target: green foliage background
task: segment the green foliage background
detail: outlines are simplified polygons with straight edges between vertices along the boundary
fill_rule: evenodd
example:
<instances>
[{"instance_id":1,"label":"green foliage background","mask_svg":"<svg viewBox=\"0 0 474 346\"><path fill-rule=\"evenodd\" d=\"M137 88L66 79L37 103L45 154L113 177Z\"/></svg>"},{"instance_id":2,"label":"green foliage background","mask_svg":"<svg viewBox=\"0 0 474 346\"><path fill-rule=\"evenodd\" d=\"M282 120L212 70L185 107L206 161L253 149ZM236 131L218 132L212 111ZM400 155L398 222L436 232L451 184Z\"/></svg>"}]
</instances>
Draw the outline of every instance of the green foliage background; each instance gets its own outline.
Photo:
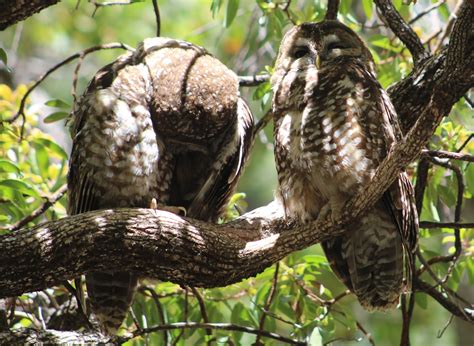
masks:
<instances>
[{"instance_id":1,"label":"green foliage background","mask_svg":"<svg viewBox=\"0 0 474 346\"><path fill-rule=\"evenodd\" d=\"M156 29L151 2L139 1L131 5L100 8L93 17L94 5L84 2L64 1L0 33L0 58L7 63L0 66L0 121L15 115L27 87L50 67L72 54L93 45L119 41L134 46L144 38L154 36ZM72 105L71 89L74 63L51 75L30 98L27 105L23 140L19 142L22 120L0 126L0 227L6 228L30 214L65 183L70 139L63 120ZM322 20L325 12L325 1L294 1L285 12L285 1L259 0L177 0L160 2L162 36L184 39L203 46L241 76L270 71L281 37L290 24L289 17L295 22ZM290 255L280 262L275 296L265 323L266 330L299 339L310 338L314 345L335 340L335 344L370 344L357 325L362 325L373 337L377 344L398 345L402 322L400 311L370 314L362 310L354 297L346 296L332 306L324 303L344 292L344 288L331 272L318 245ZM258 276L225 288L200 290L210 322L228 322L257 328L272 286L275 270L275 265ZM397 39L392 39L382 27L368 28L376 23L374 6L370 0L354 2L342 0L340 11L340 19L362 35L372 51L376 60L380 82L385 88L407 75L412 67L411 57ZM202 314L197 300L191 291L170 283L144 281L144 285L160 295L159 306L149 293L138 294L133 309L141 327L148 327L161 323L160 310L165 323L185 321L202 321ZM272 201L276 180L272 144L272 126L268 125L256 143L251 159L238 189L247 196L237 195L233 201L241 207L252 209ZM450 314L425 295L417 294L415 312L412 325L412 341L414 345L472 344L472 335L467 334L462 323L456 320L439 338L439 333L450 319ZM456 182L453 173L440 167L431 168L421 220L438 221L451 221L456 200ZM462 99L438 129L432 140L431 149L456 150L474 130L473 111ZM474 283L472 229L463 229L463 253L447 283L449 287L469 295L468 287ZM200 344L217 336L217 344L250 344L255 341L255 335L236 332L213 331L211 338L204 330L184 331L168 331L170 341L179 338L178 344ZM453 252L453 232L449 229L421 230L421 247L427 257ZM455 1L446 1L441 7L413 25L424 42L446 23ZM83 89L96 70L122 53L114 49L88 56L82 66L78 80L79 90ZM250 103L255 116L259 119L268 110L271 97L269 85L264 84L258 87L242 89L242 94ZM462 170L465 182L463 221L473 221L474 167L463 162L451 162ZM407 21L433 3L427 0L408 5L396 0L394 4ZM42 216L32 221L29 225L66 216L64 196ZM19 318L15 327L37 325L38 318L34 303L30 312ZM163 333L154 333L145 338L137 338L129 344L163 343ZM437 264L433 269L441 277L447 273L448 265ZM65 296L65 289L48 289L49 294L58 298ZM125 324L130 331L136 327L130 316ZM474 154L474 143L470 142L463 151ZM35 294L26 294L20 299L30 303ZM228 217L236 217L235 209L231 205ZM280 344L269 339L263 339L266 345ZM414 164L408 171L413 177L417 168ZM437 43L435 38L429 45L433 48Z\"/></svg>"}]
</instances>

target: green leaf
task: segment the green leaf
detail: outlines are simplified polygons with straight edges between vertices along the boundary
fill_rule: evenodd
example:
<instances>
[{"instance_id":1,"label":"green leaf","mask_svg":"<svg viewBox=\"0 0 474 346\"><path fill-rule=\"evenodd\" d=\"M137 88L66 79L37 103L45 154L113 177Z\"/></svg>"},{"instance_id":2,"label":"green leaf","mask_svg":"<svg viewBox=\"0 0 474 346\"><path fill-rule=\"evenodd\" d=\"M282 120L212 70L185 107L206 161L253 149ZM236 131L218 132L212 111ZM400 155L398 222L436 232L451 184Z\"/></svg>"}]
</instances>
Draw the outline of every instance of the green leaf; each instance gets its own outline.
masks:
<instances>
[{"instance_id":1,"label":"green leaf","mask_svg":"<svg viewBox=\"0 0 474 346\"><path fill-rule=\"evenodd\" d=\"M222 5L222 0L212 0L211 4L211 8L212 16L214 19L215 17L220 9L220 8Z\"/></svg>"},{"instance_id":2,"label":"green leaf","mask_svg":"<svg viewBox=\"0 0 474 346\"><path fill-rule=\"evenodd\" d=\"M369 19L372 17L373 9L373 4L372 0L363 0L362 3L365 14L368 19Z\"/></svg>"},{"instance_id":3,"label":"green leaf","mask_svg":"<svg viewBox=\"0 0 474 346\"><path fill-rule=\"evenodd\" d=\"M43 119L44 123L52 123L57 121L62 120L68 117L69 113L60 111L58 112L56 112L52 113Z\"/></svg>"},{"instance_id":4,"label":"green leaf","mask_svg":"<svg viewBox=\"0 0 474 346\"><path fill-rule=\"evenodd\" d=\"M8 187L21 193L30 196L38 198L40 198L40 196L38 192L28 183L24 181L16 179L4 179L6 180L0 181L0 185Z\"/></svg>"},{"instance_id":5,"label":"green leaf","mask_svg":"<svg viewBox=\"0 0 474 346\"><path fill-rule=\"evenodd\" d=\"M21 175L21 171L19 167L16 164L9 160L4 159L0 159L0 172L11 173L15 173L19 175Z\"/></svg>"},{"instance_id":6,"label":"green leaf","mask_svg":"<svg viewBox=\"0 0 474 346\"><path fill-rule=\"evenodd\" d=\"M59 99L54 99L46 102L45 105L52 107L61 108L70 108L71 106L67 103Z\"/></svg>"},{"instance_id":7,"label":"green leaf","mask_svg":"<svg viewBox=\"0 0 474 346\"><path fill-rule=\"evenodd\" d=\"M237 13L239 6L239 1L241 0L228 0L227 6L225 19L224 22L224 26L227 28L231 25Z\"/></svg>"},{"instance_id":8,"label":"green leaf","mask_svg":"<svg viewBox=\"0 0 474 346\"><path fill-rule=\"evenodd\" d=\"M7 65L8 59L6 51L2 48L0 48L0 59L5 65L6 67Z\"/></svg>"},{"instance_id":9,"label":"green leaf","mask_svg":"<svg viewBox=\"0 0 474 346\"><path fill-rule=\"evenodd\" d=\"M65 151L56 143L48 139L44 138L37 138L33 140L35 142L42 145L61 157L63 159L67 159L67 155Z\"/></svg>"},{"instance_id":10,"label":"green leaf","mask_svg":"<svg viewBox=\"0 0 474 346\"><path fill-rule=\"evenodd\" d=\"M426 310L427 306L427 295L425 294L416 294L415 299L416 304L422 308L422 309Z\"/></svg>"}]
</instances>

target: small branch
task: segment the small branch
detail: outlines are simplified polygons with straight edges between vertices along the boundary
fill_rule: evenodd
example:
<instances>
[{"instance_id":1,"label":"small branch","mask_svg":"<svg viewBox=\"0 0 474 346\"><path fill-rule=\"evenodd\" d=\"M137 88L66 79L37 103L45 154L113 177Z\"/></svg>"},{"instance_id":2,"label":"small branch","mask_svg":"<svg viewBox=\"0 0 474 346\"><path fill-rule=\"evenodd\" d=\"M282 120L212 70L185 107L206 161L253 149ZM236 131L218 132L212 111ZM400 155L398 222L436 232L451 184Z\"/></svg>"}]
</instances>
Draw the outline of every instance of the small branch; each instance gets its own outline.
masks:
<instances>
[{"instance_id":1,"label":"small branch","mask_svg":"<svg viewBox=\"0 0 474 346\"><path fill-rule=\"evenodd\" d=\"M429 157L445 159L450 159L463 161L474 162L474 155L458 153L459 152L452 152L440 150L423 150L422 153L422 157ZM462 150L463 146L461 149Z\"/></svg>"},{"instance_id":2,"label":"small branch","mask_svg":"<svg viewBox=\"0 0 474 346\"><path fill-rule=\"evenodd\" d=\"M119 343L122 343L142 335L165 330L174 330L197 329L205 329L224 330L238 332L242 332L261 336L269 338L292 345L307 345L306 342L288 338L273 332L263 331L254 328L227 323L205 323L183 322L172 323L172 324L156 326L155 327L145 328L140 332L135 332L132 337L128 337L118 338Z\"/></svg>"},{"instance_id":3,"label":"small branch","mask_svg":"<svg viewBox=\"0 0 474 346\"><path fill-rule=\"evenodd\" d=\"M134 51L134 49L122 43L111 43L107 44L99 45L90 47L80 52L74 54L49 69L30 87L28 89L25 94L21 100L19 109L15 115L9 119L3 120L4 122L11 123L17 120L20 116L25 117L24 110L26 103L27 98L35 88L41 84L43 80L47 78L48 76L61 67L78 58L80 58L98 50L115 49L123 49L131 51Z\"/></svg>"},{"instance_id":4,"label":"small branch","mask_svg":"<svg viewBox=\"0 0 474 346\"><path fill-rule=\"evenodd\" d=\"M371 333L367 332L367 331L359 321L356 321L356 325L358 329L362 332L367 339L369 341L370 345L375 346L375 341L372 336Z\"/></svg>"},{"instance_id":5,"label":"small branch","mask_svg":"<svg viewBox=\"0 0 474 346\"><path fill-rule=\"evenodd\" d=\"M270 311L270 307L275 295L278 282L279 266L279 265L278 261L275 265L275 272L273 277L272 284L271 288L266 300L259 323L259 331L263 331L264 330L266 315L267 317L267 311ZM260 345L262 344L260 340L262 334L258 334L255 343L255 345Z\"/></svg>"},{"instance_id":6,"label":"small branch","mask_svg":"<svg viewBox=\"0 0 474 346\"><path fill-rule=\"evenodd\" d=\"M204 323L210 323L206 308L204 300L202 296L199 291L195 287L191 287L191 292L192 290L193 294L197 300L199 305L202 318L202 319ZM206 329L207 336L208 335L212 335L212 333L211 329Z\"/></svg>"},{"instance_id":7,"label":"small branch","mask_svg":"<svg viewBox=\"0 0 474 346\"><path fill-rule=\"evenodd\" d=\"M328 0L327 7L327 11L325 16L325 20L336 20L340 3L340 0Z\"/></svg>"},{"instance_id":8,"label":"small branch","mask_svg":"<svg viewBox=\"0 0 474 346\"><path fill-rule=\"evenodd\" d=\"M139 286L138 291L145 295L150 294L150 295L154 302L157 309L161 324L164 325L166 324L166 321L163 307L159 299L161 298L155 291L153 288L148 287L144 286ZM169 333L166 331L164 331L163 336L163 345L168 345L168 341Z\"/></svg>"},{"instance_id":9,"label":"small branch","mask_svg":"<svg viewBox=\"0 0 474 346\"><path fill-rule=\"evenodd\" d=\"M255 126L254 131L254 135L258 133L263 130L272 119L273 115L273 113L271 109L267 111L264 116L260 119L259 120Z\"/></svg>"},{"instance_id":10,"label":"small branch","mask_svg":"<svg viewBox=\"0 0 474 346\"><path fill-rule=\"evenodd\" d=\"M239 81L239 86L242 87L250 87L257 86L268 81L270 77L270 75L266 74L260 74L262 75L244 76L240 76L238 77Z\"/></svg>"},{"instance_id":11,"label":"small branch","mask_svg":"<svg viewBox=\"0 0 474 346\"><path fill-rule=\"evenodd\" d=\"M419 292L422 292L429 295L434 299L447 310L454 315L467 322L474 323L474 315L472 311L472 305L465 309L459 306L455 303L451 301L441 292L431 285L419 279L414 282L414 289Z\"/></svg>"},{"instance_id":12,"label":"small branch","mask_svg":"<svg viewBox=\"0 0 474 346\"><path fill-rule=\"evenodd\" d=\"M286 15L289 21L294 25L296 25L296 23L294 19L293 19L289 10L289 8L291 4L292 0L286 0L286 3L280 5L281 9Z\"/></svg>"},{"instance_id":13,"label":"small branch","mask_svg":"<svg viewBox=\"0 0 474 346\"><path fill-rule=\"evenodd\" d=\"M161 20L159 8L157 0L152 0L154 10L156 21L157 28L156 35L158 37L162 36L161 35Z\"/></svg>"},{"instance_id":14,"label":"small branch","mask_svg":"<svg viewBox=\"0 0 474 346\"><path fill-rule=\"evenodd\" d=\"M467 229L470 228L474 228L474 223L470 223L452 222L438 222L424 221L419 222L420 228L430 229L443 228L449 228L453 229L458 228L463 228Z\"/></svg>"},{"instance_id":15,"label":"small branch","mask_svg":"<svg viewBox=\"0 0 474 346\"><path fill-rule=\"evenodd\" d=\"M421 12L410 20L408 23L410 25L414 23L423 17L441 6L446 3L446 0L442 0L435 3L430 6L428 6L425 10Z\"/></svg>"},{"instance_id":16,"label":"small branch","mask_svg":"<svg viewBox=\"0 0 474 346\"><path fill-rule=\"evenodd\" d=\"M380 11L386 22L396 36L401 40L411 53L415 66L421 61L429 56L428 52L426 52L419 38L410 26L404 20L395 8L390 0L373 0Z\"/></svg>"},{"instance_id":17,"label":"small branch","mask_svg":"<svg viewBox=\"0 0 474 346\"><path fill-rule=\"evenodd\" d=\"M11 231L15 231L21 228L26 225L31 221L45 213L48 209L52 206L64 195L67 190L67 185L63 185L52 195L49 197L47 197L45 202L31 213L22 219L11 225L1 230Z\"/></svg>"},{"instance_id":18,"label":"small branch","mask_svg":"<svg viewBox=\"0 0 474 346\"><path fill-rule=\"evenodd\" d=\"M418 164L416 181L415 192L415 201L418 215L421 215L423 202L424 198L424 193L426 188L428 176L428 172L430 167L429 161L425 159L421 159Z\"/></svg>"},{"instance_id":19,"label":"small branch","mask_svg":"<svg viewBox=\"0 0 474 346\"><path fill-rule=\"evenodd\" d=\"M437 52L442 48L444 40L449 36L453 28L455 22L459 14L463 2L462 0L458 0L458 1L454 10L451 14L449 18L448 22L445 26L443 32L439 41L434 51Z\"/></svg>"}]
</instances>

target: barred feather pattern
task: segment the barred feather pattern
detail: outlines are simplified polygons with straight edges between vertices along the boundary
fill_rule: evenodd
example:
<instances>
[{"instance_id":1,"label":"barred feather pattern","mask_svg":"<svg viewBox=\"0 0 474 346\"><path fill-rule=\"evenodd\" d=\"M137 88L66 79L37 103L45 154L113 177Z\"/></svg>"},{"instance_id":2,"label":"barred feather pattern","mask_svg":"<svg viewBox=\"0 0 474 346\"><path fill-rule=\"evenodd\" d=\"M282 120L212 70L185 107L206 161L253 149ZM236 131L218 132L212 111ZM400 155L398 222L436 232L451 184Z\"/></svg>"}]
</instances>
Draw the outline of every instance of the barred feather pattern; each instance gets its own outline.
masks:
<instances>
[{"instance_id":1,"label":"barred feather pattern","mask_svg":"<svg viewBox=\"0 0 474 346\"><path fill-rule=\"evenodd\" d=\"M274 93L273 99L275 154L279 183L277 195L284 207L287 217L296 218L303 222L308 222L328 213L335 218L343 212L345 203L369 183L377 168L393 145L401 136L394 107L386 93L377 81L371 54L363 42L351 29L336 21L326 21L319 23L304 23L291 29L283 39L271 81ZM412 185L404 172L400 172L399 177L381 199L362 217L346 227L346 232L341 236L322 245L332 269L341 280L358 298L362 306L369 310L386 310L396 306L401 293L409 290L413 254L416 248L418 223Z\"/></svg>"},{"instance_id":2,"label":"barred feather pattern","mask_svg":"<svg viewBox=\"0 0 474 346\"><path fill-rule=\"evenodd\" d=\"M161 205L184 207L188 212L188 216L207 221L216 221L223 211L235 188L247 159L253 135L253 118L248 107L239 95L237 76L204 49L187 42L164 38L153 38L144 40L133 53L127 53L97 72L73 111L73 141L68 178L69 200L69 214L76 214L99 209L125 207L150 207L154 198ZM86 274L86 283L90 308L103 332L112 335L116 333L125 317L132 302L138 279L137 274L104 266L98 255L97 270ZM118 233L116 243L104 244L113 247L120 241L125 249L129 240Z\"/></svg>"}]
</instances>

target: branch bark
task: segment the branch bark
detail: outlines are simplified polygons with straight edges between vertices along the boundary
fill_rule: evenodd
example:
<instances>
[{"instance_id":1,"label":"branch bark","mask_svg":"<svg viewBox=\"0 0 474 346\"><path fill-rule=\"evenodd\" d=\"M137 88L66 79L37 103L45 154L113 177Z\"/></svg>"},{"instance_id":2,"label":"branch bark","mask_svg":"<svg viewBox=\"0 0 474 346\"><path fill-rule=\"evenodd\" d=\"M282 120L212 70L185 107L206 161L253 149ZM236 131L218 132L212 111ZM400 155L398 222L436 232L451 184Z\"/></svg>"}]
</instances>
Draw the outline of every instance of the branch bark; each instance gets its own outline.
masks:
<instances>
[{"instance_id":1,"label":"branch bark","mask_svg":"<svg viewBox=\"0 0 474 346\"><path fill-rule=\"evenodd\" d=\"M2 9L0 12L0 30L3 30L10 26L31 16L39 12L43 9L55 4L61 0L14 0L16 1L8 0L0 0L0 9Z\"/></svg>"}]
</instances>

